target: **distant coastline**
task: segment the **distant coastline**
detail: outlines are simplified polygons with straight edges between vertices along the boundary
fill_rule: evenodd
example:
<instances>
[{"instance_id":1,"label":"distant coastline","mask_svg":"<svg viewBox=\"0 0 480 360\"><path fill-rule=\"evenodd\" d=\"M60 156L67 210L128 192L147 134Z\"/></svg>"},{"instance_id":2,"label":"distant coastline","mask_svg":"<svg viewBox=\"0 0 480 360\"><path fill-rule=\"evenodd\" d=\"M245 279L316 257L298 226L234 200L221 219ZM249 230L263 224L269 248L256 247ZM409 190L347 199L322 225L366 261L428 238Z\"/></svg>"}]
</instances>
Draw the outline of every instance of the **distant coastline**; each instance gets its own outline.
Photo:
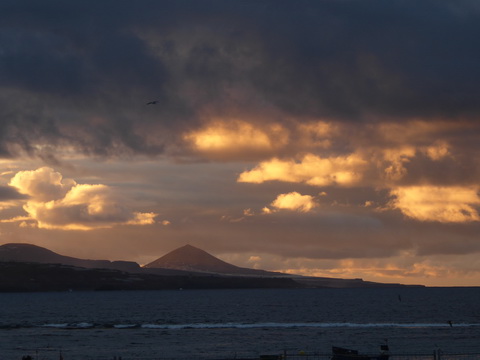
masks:
<instances>
[{"instance_id":1,"label":"distant coastline","mask_svg":"<svg viewBox=\"0 0 480 360\"><path fill-rule=\"evenodd\" d=\"M33 292L56 291L102 291L125 290L161 290L184 289L231 289L260 288L301 288L300 284L289 278L261 278L210 276L190 276L168 275L164 276L146 273L138 274L109 269L89 269L57 264L24 263L16 262L0 262L0 292Z\"/></svg>"},{"instance_id":2,"label":"distant coastline","mask_svg":"<svg viewBox=\"0 0 480 360\"><path fill-rule=\"evenodd\" d=\"M27 292L80 290L84 291L117 290L153 290L176 289L226 289L271 288L287 289L300 288L367 288L390 287L420 287L424 285L408 285L370 282L362 279L348 279L300 276L238 267L220 260L200 249L187 245L175 250L144 267L140 267L137 263L128 261L88 260L64 256L34 245L26 244L7 244L0 247L0 292Z\"/></svg>"}]
</instances>

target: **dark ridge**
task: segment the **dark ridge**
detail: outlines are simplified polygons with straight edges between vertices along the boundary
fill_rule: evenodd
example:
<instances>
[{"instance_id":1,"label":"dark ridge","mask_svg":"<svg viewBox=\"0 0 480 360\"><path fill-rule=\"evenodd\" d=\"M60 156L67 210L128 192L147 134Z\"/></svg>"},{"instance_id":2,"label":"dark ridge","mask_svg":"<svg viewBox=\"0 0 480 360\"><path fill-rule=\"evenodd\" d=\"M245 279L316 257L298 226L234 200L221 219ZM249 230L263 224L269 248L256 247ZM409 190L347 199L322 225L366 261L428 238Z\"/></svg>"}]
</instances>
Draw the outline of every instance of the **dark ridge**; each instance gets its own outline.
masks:
<instances>
[{"instance_id":1,"label":"dark ridge","mask_svg":"<svg viewBox=\"0 0 480 360\"><path fill-rule=\"evenodd\" d=\"M26 262L52 264L60 264L86 268L92 268L113 269L130 272L140 272L141 268L137 263L129 261L122 261L92 260L80 259L61 255L45 248L30 244L20 243L11 243L0 246L0 261L5 262Z\"/></svg>"}]
</instances>

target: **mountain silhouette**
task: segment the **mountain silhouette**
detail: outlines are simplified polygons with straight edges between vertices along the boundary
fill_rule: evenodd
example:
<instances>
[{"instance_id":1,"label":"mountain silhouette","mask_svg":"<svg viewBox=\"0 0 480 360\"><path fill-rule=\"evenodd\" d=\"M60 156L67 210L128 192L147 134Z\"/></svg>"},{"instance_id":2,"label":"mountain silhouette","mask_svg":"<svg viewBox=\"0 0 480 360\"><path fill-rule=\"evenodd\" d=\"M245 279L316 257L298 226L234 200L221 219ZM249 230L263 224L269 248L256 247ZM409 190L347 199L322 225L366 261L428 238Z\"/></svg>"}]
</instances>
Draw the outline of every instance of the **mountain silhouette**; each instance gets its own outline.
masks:
<instances>
[{"instance_id":1,"label":"mountain silhouette","mask_svg":"<svg viewBox=\"0 0 480 360\"><path fill-rule=\"evenodd\" d=\"M205 251L190 245L186 245L172 251L156 260L144 266L147 269L156 269L158 268L207 273L230 275L257 276L281 276L288 277L288 275L274 272L239 267L228 263L219 259Z\"/></svg>"},{"instance_id":2,"label":"mountain silhouette","mask_svg":"<svg viewBox=\"0 0 480 360\"><path fill-rule=\"evenodd\" d=\"M142 270L137 263L128 261L114 261L112 262L108 260L88 260L65 256L56 253L45 248L30 244L22 243L11 243L0 246L0 262L23 262L34 263L57 264L67 265L86 268L113 269L130 272L138 272Z\"/></svg>"},{"instance_id":3,"label":"mountain silhouette","mask_svg":"<svg viewBox=\"0 0 480 360\"><path fill-rule=\"evenodd\" d=\"M14 283L25 281L19 278L19 274L29 274L29 280L37 275L53 279L50 283L46 283L38 288L26 284L24 291L34 291L57 289L72 285L65 284L63 278L78 277L78 288L91 289L150 289L173 288L261 288L276 287L280 288L303 287L349 288L368 287L387 287L406 286L401 284L387 284L370 282L359 279L348 279L309 277L239 267L228 263L217 258L203 250L190 245L186 245L177 249L142 267L130 261L88 260L61 255L45 248L30 244L20 243L11 243L0 246L0 291L23 291ZM93 272L88 280L80 275L85 272L85 268ZM103 283L95 277L109 279ZM69 270L62 267L64 264L73 268ZM116 272L108 273L115 270L121 270ZM72 273L67 277L66 272ZM129 274L134 277L128 279ZM91 287L90 282L96 286ZM133 284L138 280L138 285Z\"/></svg>"}]
</instances>

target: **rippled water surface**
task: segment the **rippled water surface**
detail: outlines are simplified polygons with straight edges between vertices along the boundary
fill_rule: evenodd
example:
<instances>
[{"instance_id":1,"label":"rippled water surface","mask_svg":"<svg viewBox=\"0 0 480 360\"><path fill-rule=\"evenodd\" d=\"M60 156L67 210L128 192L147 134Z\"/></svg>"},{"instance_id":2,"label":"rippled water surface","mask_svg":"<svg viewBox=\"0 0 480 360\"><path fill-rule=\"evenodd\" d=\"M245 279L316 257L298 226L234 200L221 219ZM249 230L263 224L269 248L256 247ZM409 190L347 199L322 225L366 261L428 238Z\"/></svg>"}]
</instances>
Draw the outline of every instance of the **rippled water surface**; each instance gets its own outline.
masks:
<instances>
[{"instance_id":1,"label":"rippled water surface","mask_svg":"<svg viewBox=\"0 0 480 360\"><path fill-rule=\"evenodd\" d=\"M115 356L125 359L182 358L202 358L207 359L253 357L268 353L280 353L284 350L329 353L332 346L350 347L369 353L376 352L380 344L387 338L392 353L431 353L436 347L451 353L480 352L480 288L391 288L387 289L313 289L291 290L206 290L118 292L91 292L0 294L0 359L19 359L28 354L40 359L58 359L61 352L65 360L111 359Z\"/></svg>"}]
</instances>

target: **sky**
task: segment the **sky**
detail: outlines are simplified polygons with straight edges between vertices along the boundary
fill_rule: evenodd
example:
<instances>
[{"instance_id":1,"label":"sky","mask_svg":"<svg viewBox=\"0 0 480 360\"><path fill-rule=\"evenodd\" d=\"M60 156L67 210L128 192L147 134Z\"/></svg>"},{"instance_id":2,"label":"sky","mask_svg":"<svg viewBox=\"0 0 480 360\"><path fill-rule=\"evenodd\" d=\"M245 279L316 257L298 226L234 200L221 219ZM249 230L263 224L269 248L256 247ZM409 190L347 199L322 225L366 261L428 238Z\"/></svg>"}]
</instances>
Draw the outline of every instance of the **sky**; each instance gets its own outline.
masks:
<instances>
[{"instance_id":1,"label":"sky","mask_svg":"<svg viewBox=\"0 0 480 360\"><path fill-rule=\"evenodd\" d=\"M2 0L0 4L0 244L19 242L42 246L64 255L91 259L132 260L144 265L187 243L238 266L309 275L435 286L480 286L480 131L480 3L476 0L362 0L215 0L70 1Z\"/></svg>"}]
</instances>

